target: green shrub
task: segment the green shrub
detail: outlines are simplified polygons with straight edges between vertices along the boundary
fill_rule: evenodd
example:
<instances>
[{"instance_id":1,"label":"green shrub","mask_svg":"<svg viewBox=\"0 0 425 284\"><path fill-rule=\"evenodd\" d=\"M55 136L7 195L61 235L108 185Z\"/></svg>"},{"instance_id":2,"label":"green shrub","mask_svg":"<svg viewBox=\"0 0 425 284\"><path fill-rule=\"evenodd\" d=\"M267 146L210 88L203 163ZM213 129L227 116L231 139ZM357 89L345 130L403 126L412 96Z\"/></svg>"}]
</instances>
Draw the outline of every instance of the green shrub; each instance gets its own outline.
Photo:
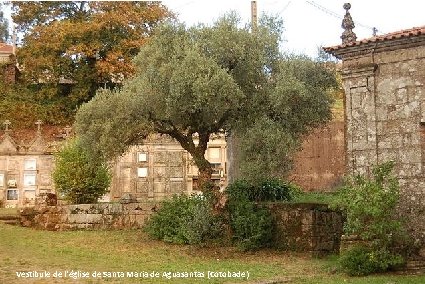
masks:
<instances>
[{"instance_id":1,"label":"green shrub","mask_svg":"<svg viewBox=\"0 0 425 284\"><path fill-rule=\"evenodd\" d=\"M269 179L256 184L251 184L243 180L239 180L229 185L226 189L226 193L228 198L226 207L229 215L229 223L231 227L234 241L239 248L243 250L254 250L260 248L270 246L275 227L273 218L269 210L258 205L257 202L272 201L287 201L292 199L297 189L295 186L275 179Z\"/></svg>"},{"instance_id":2,"label":"green shrub","mask_svg":"<svg viewBox=\"0 0 425 284\"><path fill-rule=\"evenodd\" d=\"M401 221L396 217L396 208L399 198L399 187L397 179L390 174L394 166L394 162L388 162L377 166L373 170L373 176L369 178L359 175L353 177L348 179L344 187L339 191L338 196L333 206L343 210L346 214L346 221L344 225L344 230L346 234L354 234L359 236L363 240L372 242L377 249L390 247L397 239L402 237L403 233Z\"/></svg>"},{"instance_id":3,"label":"green shrub","mask_svg":"<svg viewBox=\"0 0 425 284\"><path fill-rule=\"evenodd\" d=\"M273 219L268 209L259 207L254 203L246 199L243 199L233 203L229 206L230 224L233 234L233 239L238 247L243 251L256 249L269 246L273 237L274 225Z\"/></svg>"},{"instance_id":4,"label":"green shrub","mask_svg":"<svg viewBox=\"0 0 425 284\"><path fill-rule=\"evenodd\" d=\"M233 183L227 187L226 192L229 199L236 200L243 198L245 198L253 202L264 202L285 201L289 201L293 199L300 191L297 186L287 182L282 181L278 179L271 178L269 179L265 179L255 184L251 184L244 180L238 180Z\"/></svg>"},{"instance_id":5,"label":"green shrub","mask_svg":"<svg viewBox=\"0 0 425 284\"><path fill-rule=\"evenodd\" d=\"M168 200L163 201L159 211L151 216L144 229L153 238L173 243L196 244L204 243L210 240L218 238L222 231L223 224L220 218L213 214L211 203L209 199L203 196L193 196L177 195Z\"/></svg>"},{"instance_id":6,"label":"green shrub","mask_svg":"<svg viewBox=\"0 0 425 284\"><path fill-rule=\"evenodd\" d=\"M351 249L342 255L340 259L340 264L344 271L351 276L359 276L368 275L373 273L382 272L386 271L403 264L404 260L402 256L393 253L385 249L377 250L363 246L358 246Z\"/></svg>"},{"instance_id":7,"label":"green shrub","mask_svg":"<svg viewBox=\"0 0 425 284\"><path fill-rule=\"evenodd\" d=\"M357 248L342 257L342 263L344 268L352 275L365 275L372 272L385 271L393 266L403 262L403 258L397 253L398 247L402 247L405 242L405 236L401 221L397 218L396 209L399 197L399 186L396 178L390 174L394 166L394 162L388 162L377 166L373 170L373 176L369 178L359 175L353 177L347 180L346 185L340 190L333 206L342 210L346 215L346 221L344 225L344 231L346 234L357 235L361 241L365 241L369 244L369 248Z\"/></svg>"},{"instance_id":8,"label":"green shrub","mask_svg":"<svg viewBox=\"0 0 425 284\"><path fill-rule=\"evenodd\" d=\"M67 143L64 148L55 155L55 168L52 174L56 189L60 196L74 204L93 203L97 202L98 199L106 193L110 183L110 176L106 164L98 160L91 159L83 147L79 144L77 140L74 140Z\"/></svg>"}]
</instances>

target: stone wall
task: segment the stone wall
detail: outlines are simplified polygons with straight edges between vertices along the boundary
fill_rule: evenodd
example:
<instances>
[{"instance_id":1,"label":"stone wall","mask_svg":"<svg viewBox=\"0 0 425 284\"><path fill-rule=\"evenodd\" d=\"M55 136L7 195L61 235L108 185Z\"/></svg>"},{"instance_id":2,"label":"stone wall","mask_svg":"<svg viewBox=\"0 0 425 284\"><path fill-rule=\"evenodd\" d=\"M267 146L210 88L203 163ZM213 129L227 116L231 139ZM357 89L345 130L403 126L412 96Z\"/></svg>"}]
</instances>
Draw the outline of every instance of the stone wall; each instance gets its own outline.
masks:
<instances>
[{"instance_id":1,"label":"stone wall","mask_svg":"<svg viewBox=\"0 0 425 284\"><path fill-rule=\"evenodd\" d=\"M10 130L6 129L0 139L0 200L7 207L18 207L34 205L37 195L53 192L54 188L51 174L54 163L52 154L53 150L52 144L45 143L39 128L33 140L28 143L16 143L14 138L10 134ZM8 128L9 121L4 123Z\"/></svg>"},{"instance_id":2,"label":"stone wall","mask_svg":"<svg viewBox=\"0 0 425 284\"><path fill-rule=\"evenodd\" d=\"M50 230L65 230L88 229L112 229L135 228L141 228L149 216L156 210L158 205L154 203L131 203L127 204L115 203L100 203L96 204L63 205L25 208L21 209L21 226Z\"/></svg>"},{"instance_id":3,"label":"stone wall","mask_svg":"<svg viewBox=\"0 0 425 284\"><path fill-rule=\"evenodd\" d=\"M309 191L327 191L332 190L341 184L345 171L345 152L344 129L344 121L333 121L322 127L315 130L303 140L302 149L294 156L294 167L290 174L289 179L298 185L304 190Z\"/></svg>"},{"instance_id":4,"label":"stone wall","mask_svg":"<svg viewBox=\"0 0 425 284\"><path fill-rule=\"evenodd\" d=\"M312 252L313 256L321 256L326 254L339 252L339 248L342 231L342 221L341 214L328 209L327 205L319 204L293 204L272 203L263 205L270 209L275 219L277 226L274 238L274 247L281 249ZM23 226L49 230L101 229L141 228L149 217L157 210L159 204L151 203L131 203L127 204L113 203L100 203L98 204L66 205L58 206L46 206L38 208L27 208L21 209L21 222Z\"/></svg>"},{"instance_id":5,"label":"stone wall","mask_svg":"<svg viewBox=\"0 0 425 284\"><path fill-rule=\"evenodd\" d=\"M364 54L345 58L343 64L343 79L346 96L347 131L346 135L347 151L347 163L350 173L370 174L373 167L377 164L391 160L395 161L395 174L399 179L402 192L399 212L408 222L408 229L418 245L425 245L425 125L425 46L413 46L404 48L382 52Z\"/></svg>"},{"instance_id":6,"label":"stone wall","mask_svg":"<svg viewBox=\"0 0 425 284\"><path fill-rule=\"evenodd\" d=\"M335 253L339 253L343 225L342 220L342 215L338 212L329 209L327 205L323 204L312 204L308 203L302 204L298 203L294 204L279 203L267 204L274 217L276 222L276 231L274 235L274 247L296 251L307 251L311 252L313 256L319 257L325 255Z\"/></svg>"}]
</instances>

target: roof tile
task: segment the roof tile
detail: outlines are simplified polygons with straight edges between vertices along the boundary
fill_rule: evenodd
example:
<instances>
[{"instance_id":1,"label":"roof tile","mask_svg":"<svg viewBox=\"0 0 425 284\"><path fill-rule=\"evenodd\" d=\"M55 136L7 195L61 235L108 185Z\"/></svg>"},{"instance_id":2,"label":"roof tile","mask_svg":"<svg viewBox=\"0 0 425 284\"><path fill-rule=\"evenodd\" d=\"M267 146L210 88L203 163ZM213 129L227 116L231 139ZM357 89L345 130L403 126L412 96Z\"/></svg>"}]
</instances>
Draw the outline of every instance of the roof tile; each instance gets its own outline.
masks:
<instances>
[{"instance_id":1,"label":"roof tile","mask_svg":"<svg viewBox=\"0 0 425 284\"><path fill-rule=\"evenodd\" d=\"M413 37L425 34L425 26L421 26L423 27L416 27L395 32L390 33L369 38L353 42L346 43L335 46L327 47L324 48L325 51L330 52L347 47L355 46L359 46L363 44L371 43L375 42L379 42L396 39L411 37Z\"/></svg>"},{"instance_id":2,"label":"roof tile","mask_svg":"<svg viewBox=\"0 0 425 284\"><path fill-rule=\"evenodd\" d=\"M0 53L8 53L12 54L13 52L13 47L14 46L10 45L4 43L0 43Z\"/></svg>"}]
</instances>

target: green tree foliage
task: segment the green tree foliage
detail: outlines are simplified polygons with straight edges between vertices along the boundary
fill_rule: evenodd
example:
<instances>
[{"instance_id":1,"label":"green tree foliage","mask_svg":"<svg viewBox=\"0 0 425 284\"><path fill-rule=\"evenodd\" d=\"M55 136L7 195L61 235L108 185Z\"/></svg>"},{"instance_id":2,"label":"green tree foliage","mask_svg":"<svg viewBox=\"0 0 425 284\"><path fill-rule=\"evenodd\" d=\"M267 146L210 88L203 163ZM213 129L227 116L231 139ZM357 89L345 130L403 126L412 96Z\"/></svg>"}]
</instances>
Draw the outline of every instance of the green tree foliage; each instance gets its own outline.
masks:
<instances>
[{"instance_id":1,"label":"green tree foliage","mask_svg":"<svg viewBox=\"0 0 425 284\"><path fill-rule=\"evenodd\" d=\"M0 82L0 121L3 121L7 119L11 121L13 126L17 128L27 128L32 127L36 121L40 119L45 123L51 125L64 125L70 122L68 118L71 114L66 106L66 99L62 97L54 98L38 97L36 94L35 86L27 86L20 84L16 84L10 85Z\"/></svg>"},{"instance_id":2,"label":"green tree foliage","mask_svg":"<svg viewBox=\"0 0 425 284\"><path fill-rule=\"evenodd\" d=\"M308 133L314 128L330 120L332 116L330 109L333 99L331 95L331 89L338 87L334 72L328 69L322 64L311 60L303 56L288 56L279 61L279 71L276 75L275 81L263 108L258 111L256 120L247 128L236 132L240 142L240 171L243 178L253 181L264 178L264 176L275 177L285 177L292 166L292 154L299 148L302 136Z\"/></svg>"},{"instance_id":3,"label":"green tree foliage","mask_svg":"<svg viewBox=\"0 0 425 284\"><path fill-rule=\"evenodd\" d=\"M106 165L96 160L90 159L90 158L78 142L77 139L66 144L64 148L56 154L55 158L56 164L52 175L57 192L65 199L75 204L92 203L96 203L98 199L106 193L110 183L110 176Z\"/></svg>"},{"instance_id":4,"label":"green tree foliage","mask_svg":"<svg viewBox=\"0 0 425 284\"><path fill-rule=\"evenodd\" d=\"M169 11L159 2L126 1L122 2L70 1L29 1L27 2L12 2L13 13L12 17L17 26L17 30L23 34L22 45L18 50L17 57L22 68L22 74L21 79L28 84L38 84L37 96L43 98L66 98L64 105L70 113L75 114L77 106L93 97L99 86L112 88L135 72L131 61L153 31L157 24L170 16Z\"/></svg>"},{"instance_id":5,"label":"green tree foliage","mask_svg":"<svg viewBox=\"0 0 425 284\"><path fill-rule=\"evenodd\" d=\"M76 120L77 131L86 145L94 145L93 141L100 142L95 150L109 156L105 151L115 149L114 144L118 144L118 152L150 133L166 134L178 141L184 149L190 153L200 171L199 181L201 188L210 180L212 171L210 163L205 159L205 152L211 135L235 130L241 133L263 121L278 123L277 129L296 133L288 136L287 143L322 122L330 119L330 99L325 90L334 83L334 77L318 65L304 58L285 58L279 51L281 22L273 18L263 18L256 34L251 32L249 27L240 27L240 22L237 16L230 14L220 19L212 26L201 25L190 28L178 23L169 23L158 29L154 37L142 47L139 55L135 58L136 74L132 79L127 81L119 91L111 92L102 92L94 99L80 108ZM270 141L259 139L253 142L255 134L250 142L261 145ZM119 131L120 135L109 136L110 131ZM132 121L128 129L127 122ZM118 127L112 130L111 125Z\"/></svg>"}]
</instances>

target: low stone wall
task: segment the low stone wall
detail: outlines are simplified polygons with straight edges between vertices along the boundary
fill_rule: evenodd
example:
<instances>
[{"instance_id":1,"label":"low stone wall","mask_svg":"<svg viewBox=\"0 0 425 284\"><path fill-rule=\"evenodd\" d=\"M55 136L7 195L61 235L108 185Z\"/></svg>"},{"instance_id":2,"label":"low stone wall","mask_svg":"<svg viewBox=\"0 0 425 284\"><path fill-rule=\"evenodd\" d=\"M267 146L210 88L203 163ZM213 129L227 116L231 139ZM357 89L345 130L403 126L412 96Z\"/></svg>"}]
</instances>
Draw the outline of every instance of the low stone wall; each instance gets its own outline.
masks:
<instances>
[{"instance_id":1,"label":"low stone wall","mask_svg":"<svg viewBox=\"0 0 425 284\"><path fill-rule=\"evenodd\" d=\"M116 203L99 203L97 204L63 205L51 206L47 206L28 208L22 209L20 213L22 226L51 230L97 229L112 229L135 228L141 228L147 219L159 206L153 203L130 203L126 204Z\"/></svg>"},{"instance_id":2,"label":"low stone wall","mask_svg":"<svg viewBox=\"0 0 425 284\"><path fill-rule=\"evenodd\" d=\"M262 205L269 208L273 215L277 226L272 246L279 249L311 252L313 256L321 256L332 253L339 253L342 231L342 218L340 213L330 210L327 205L319 204L306 204L266 203ZM49 230L99 229L110 229L141 228L145 222L157 209L159 205L152 203L131 203L127 204L113 203L100 203L98 204L44 206L37 208L26 208L21 210L21 225L28 227L32 227Z\"/></svg>"},{"instance_id":3,"label":"low stone wall","mask_svg":"<svg viewBox=\"0 0 425 284\"><path fill-rule=\"evenodd\" d=\"M298 203L294 204L277 203L274 203L265 205L271 210L276 222L276 231L274 235L274 246L281 249L296 251L310 251L314 257L320 257L325 255L339 252L343 227L342 215L338 212L329 209L327 205L323 204Z\"/></svg>"}]
</instances>

